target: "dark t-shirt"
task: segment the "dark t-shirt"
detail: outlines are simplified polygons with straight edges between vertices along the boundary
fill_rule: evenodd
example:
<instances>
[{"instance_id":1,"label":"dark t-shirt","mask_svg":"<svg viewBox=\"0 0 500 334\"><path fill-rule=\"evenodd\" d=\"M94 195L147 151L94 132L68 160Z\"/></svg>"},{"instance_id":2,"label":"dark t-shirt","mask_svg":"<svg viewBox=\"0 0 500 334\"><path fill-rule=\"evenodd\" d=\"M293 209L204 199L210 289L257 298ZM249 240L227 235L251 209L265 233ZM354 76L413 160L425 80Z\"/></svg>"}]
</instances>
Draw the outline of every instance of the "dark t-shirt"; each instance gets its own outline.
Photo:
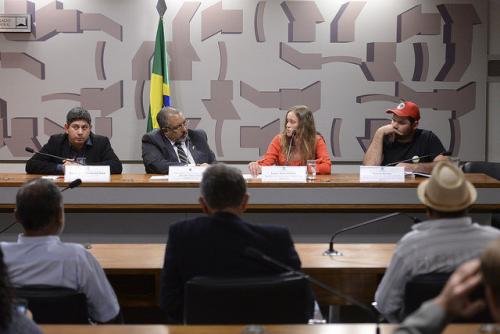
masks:
<instances>
[{"instance_id":1,"label":"dark t-shirt","mask_svg":"<svg viewBox=\"0 0 500 334\"><path fill-rule=\"evenodd\" d=\"M388 136L385 136L383 142L383 158L382 165L386 165L395 162L410 159L415 156L421 157L427 155L432 155L426 158L421 158L419 162L432 162L436 156L445 152L445 149L440 140L432 131L417 129L411 143L401 143L397 141L390 142Z\"/></svg>"}]
</instances>

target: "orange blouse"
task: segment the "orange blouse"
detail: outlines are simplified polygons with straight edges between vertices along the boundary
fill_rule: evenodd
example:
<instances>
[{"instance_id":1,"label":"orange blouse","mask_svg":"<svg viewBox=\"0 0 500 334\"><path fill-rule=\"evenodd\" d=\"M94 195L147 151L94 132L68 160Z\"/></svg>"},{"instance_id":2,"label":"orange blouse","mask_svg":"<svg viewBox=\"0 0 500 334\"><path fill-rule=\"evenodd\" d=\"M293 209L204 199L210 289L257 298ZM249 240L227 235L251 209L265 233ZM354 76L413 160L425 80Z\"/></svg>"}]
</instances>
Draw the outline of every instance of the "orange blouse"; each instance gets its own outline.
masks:
<instances>
[{"instance_id":1,"label":"orange blouse","mask_svg":"<svg viewBox=\"0 0 500 334\"><path fill-rule=\"evenodd\" d=\"M281 166L285 165L286 159L286 152L281 152L280 137L280 133L274 137L269 146L263 158L256 162L261 166L270 166L277 165ZM317 169L317 174L331 174L331 161L326 144L324 140L320 135L316 135L316 142L315 153ZM299 160L291 160L287 165L294 166L299 166L304 165L304 162Z\"/></svg>"}]
</instances>

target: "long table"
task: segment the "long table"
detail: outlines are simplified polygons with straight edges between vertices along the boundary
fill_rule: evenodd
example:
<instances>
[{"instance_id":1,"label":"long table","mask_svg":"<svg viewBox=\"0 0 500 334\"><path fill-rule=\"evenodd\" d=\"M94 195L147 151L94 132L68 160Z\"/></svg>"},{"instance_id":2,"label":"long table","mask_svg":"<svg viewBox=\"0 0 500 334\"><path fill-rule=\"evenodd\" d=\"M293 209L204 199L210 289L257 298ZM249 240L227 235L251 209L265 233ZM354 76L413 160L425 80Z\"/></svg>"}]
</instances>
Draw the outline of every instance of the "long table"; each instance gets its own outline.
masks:
<instances>
[{"instance_id":1,"label":"long table","mask_svg":"<svg viewBox=\"0 0 500 334\"><path fill-rule=\"evenodd\" d=\"M408 177L404 183L360 183L358 174L336 174L332 175L320 175L314 182L300 183L285 183L263 182L258 179L248 180L248 191L250 195L249 210L259 212L288 212L292 211L309 212L348 212L371 211L392 211L397 210L416 211L424 209L416 197L416 186L426 178L418 177ZM141 174L124 174L122 175L112 175L111 182L101 183L84 183L78 188L65 193L65 207L69 210L89 212L143 212L147 210L174 212L200 211L198 202L199 192L199 184L195 182L170 182L166 180L151 180L151 175ZM471 209L477 211L490 211L500 209L500 182L484 174L468 174L467 178L478 188L478 201ZM0 210L6 212L14 210L15 195L20 186L26 181L41 176L21 174L4 173L0 175ZM56 180L61 186L66 184L61 180Z\"/></svg>"},{"instance_id":2,"label":"long table","mask_svg":"<svg viewBox=\"0 0 500 334\"><path fill-rule=\"evenodd\" d=\"M179 326L149 325L103 325L99 326L81 325L42 325L41 327L44 333L49 334L65 334L69 333L76 334L181 334L228 334L259 333L255 330L262 327L263 331L260 333L273 334L324 334L328 333L337 334L374 334L376 328L374 324L327 324L325 325L265 325L257 328L243 325L218 326L199 326L201 325ZM453 324L446 327L443 334L463 334L480 333L481 324ZM395 325L383 324L379 326L382 334L391 334L398 327Z\"/></svg>"},{"instance_id":3,"label":"long table","mask_svg":"<svg viewBox=\"0 0 500 334\"><path fill-rule=\"evenodd\" d=\"M375 291L381 278L391 259L395 246L394 244L339 244L334 247L343 253L343 256L322 256L328 246L324 244L295 244L296 248L302 263L303 271L311 276L344 292L366 303L373 301ZM154 307L158 306L160 274L163 264L165 245L159 244L94 244L88 246L89 251L97 258L117 292L121 305L132 307ZM342 300L331 295L319 288L314 287L319 304L330 305L334 304L341 305L346 303Z\"/></svg>"}]
</instances>

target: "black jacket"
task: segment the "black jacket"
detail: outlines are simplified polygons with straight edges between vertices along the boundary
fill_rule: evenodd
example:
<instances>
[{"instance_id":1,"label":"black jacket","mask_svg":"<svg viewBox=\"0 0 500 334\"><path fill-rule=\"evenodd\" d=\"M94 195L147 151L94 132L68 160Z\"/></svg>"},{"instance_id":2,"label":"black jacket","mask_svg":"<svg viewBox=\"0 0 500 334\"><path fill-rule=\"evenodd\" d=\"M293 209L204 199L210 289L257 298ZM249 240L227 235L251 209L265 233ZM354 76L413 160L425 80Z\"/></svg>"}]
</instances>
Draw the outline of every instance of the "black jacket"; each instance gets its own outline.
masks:
<instances>
[{"instance_id":1,"label":"black jacket","mask_svg":"<svg viewBox=\"0 0 500 334\"><path fill-rule=\"evenodd\" d=\"M143 162L145 167L146 173L168 174L170 166L177 166L182 165L179 161L176 153L172 145L165 137L160 129L156 129L144 135L142 139L142 154ZM189 129L186 144L193 158L197 164L207 163L210 164L216 162L215 155L210 148L207 142L207 136L204 130L199 129L193 130Z\"/></svg>"},{"instance_id":2,"label":"black jacket","mask_svg":"<svg viewBox=\"0 0 500 334\"><path fill-rule=\"evenodd\" d=\"M183 297L184 285L187 281L196 276L242 277L279 274L274 267L267 265L245 255L244 252L247 247L253 247L295 269L300 271L301 263L288 230L283 226L263 225L255 225L245 222L235 215L228 213L216 213L216 214L179 222L170 227L167 248L160 283L160 306L166 311L168 322L181 322L183 318Z\"/></svg>"},{"instance_id":3,"label":"black jacket","mask_svg":"<svg viewBox=\"0 0 500 334\"><path fill-rule=\"evenodd\" d=\"M79 155L86 157L86 165L109 165L112 174L120 174L122 171L122 163L114 152L107 137L98 135L90 133L91 145L86 144L83 150ZM58 165L63 164L61 160L41 155L36 153L26 164L26 172L32 174L63 174L63 171L57 168ZM74 154L71 149L67 134L60 134L52 135L47 143L42 148L40 152L46 153L69 159L74 159Z\"/></svg>"}]
</instances>

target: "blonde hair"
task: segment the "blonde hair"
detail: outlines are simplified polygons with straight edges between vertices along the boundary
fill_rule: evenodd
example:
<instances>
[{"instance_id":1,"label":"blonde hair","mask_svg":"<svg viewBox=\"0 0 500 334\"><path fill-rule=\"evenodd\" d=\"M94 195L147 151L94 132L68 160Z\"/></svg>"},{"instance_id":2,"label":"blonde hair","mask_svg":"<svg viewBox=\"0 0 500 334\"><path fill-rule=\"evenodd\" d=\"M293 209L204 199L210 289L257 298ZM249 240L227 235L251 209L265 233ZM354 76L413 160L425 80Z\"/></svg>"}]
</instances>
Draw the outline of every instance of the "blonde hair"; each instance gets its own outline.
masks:
<instances>
[{"instance_id":1,"label":"blonde hair","mask_svg":"<svg viewBox=\"0 0 500 334\"><path fill-rule=\"evenodd\" d=\"M298 147L301 154L301 161L305 164L306 160L315 159L316 136L317 134L313 114L307 106L303 105L298 105L290 108L287 113L285 118L283 131L282 131L280 140L282 152L286 152L290 144L291 137L287 136L286 132L287 117L289 113L293 112L298 119L298 126L296 130L295 139L296 146ZM296 141L298 137L300 141Z\"/></svg>"}]
</instances>

